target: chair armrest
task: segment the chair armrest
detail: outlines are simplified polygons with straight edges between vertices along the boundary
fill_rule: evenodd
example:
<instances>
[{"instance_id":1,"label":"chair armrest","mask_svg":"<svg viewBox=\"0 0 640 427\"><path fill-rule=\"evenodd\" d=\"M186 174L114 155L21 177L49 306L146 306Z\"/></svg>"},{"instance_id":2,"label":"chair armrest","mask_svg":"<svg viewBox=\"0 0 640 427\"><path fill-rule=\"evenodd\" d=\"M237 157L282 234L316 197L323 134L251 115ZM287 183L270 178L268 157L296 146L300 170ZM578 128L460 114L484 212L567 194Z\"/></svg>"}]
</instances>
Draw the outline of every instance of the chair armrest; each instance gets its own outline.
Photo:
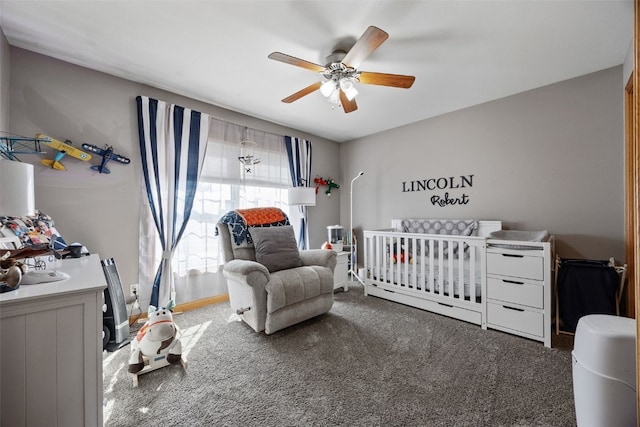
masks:
<instances>
[{"instance_id":1,"label":"chair armrest","mask_svg":"<svg viewBox=\"0 0 640 427\"><path fill-rule=\"evenodd\" d=\"M303 250L299 251L299 253L303 266L310 266L312 265L328 267L333 271L335 268L337 261L337 254L334 250L316 249L312 249L308 250Z\"/></svg>"},{"instance_id":2,"label":"chair armrest","mask_svg":"<svg viewBox=\"0 0 640 427\"><path fill-rule=\"evenodd\" d=\"M267 268L263 265L255 261L235 259L228 262L224 266L224 271L225 275L233 276L236 280L240 280L248 285L252 287L261 286L264 288L270 279L270 274Z\"/></svg>"}]
</instances>

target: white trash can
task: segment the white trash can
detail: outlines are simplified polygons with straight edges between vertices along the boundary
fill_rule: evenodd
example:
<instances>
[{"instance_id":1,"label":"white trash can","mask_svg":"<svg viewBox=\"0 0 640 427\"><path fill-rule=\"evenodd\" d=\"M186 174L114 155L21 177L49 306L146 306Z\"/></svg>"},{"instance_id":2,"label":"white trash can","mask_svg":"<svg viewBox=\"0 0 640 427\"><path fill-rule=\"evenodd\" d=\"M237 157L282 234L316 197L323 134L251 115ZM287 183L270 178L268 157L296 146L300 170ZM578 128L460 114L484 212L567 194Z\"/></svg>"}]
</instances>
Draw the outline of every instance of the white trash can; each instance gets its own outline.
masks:
<instances>
[{"instance_id":1,"label":"white trash can","mask_svg":"<svg viewBox=\"0 0 640 427\"><path fill-rule=\"evenodd\" d=\"M572 360L573 387L577 422L578 427L623 426L637 426L636 397L636 323L634 319L615 316L594 314L580 318L576 330Z\"/></svg>"}]
</instances>

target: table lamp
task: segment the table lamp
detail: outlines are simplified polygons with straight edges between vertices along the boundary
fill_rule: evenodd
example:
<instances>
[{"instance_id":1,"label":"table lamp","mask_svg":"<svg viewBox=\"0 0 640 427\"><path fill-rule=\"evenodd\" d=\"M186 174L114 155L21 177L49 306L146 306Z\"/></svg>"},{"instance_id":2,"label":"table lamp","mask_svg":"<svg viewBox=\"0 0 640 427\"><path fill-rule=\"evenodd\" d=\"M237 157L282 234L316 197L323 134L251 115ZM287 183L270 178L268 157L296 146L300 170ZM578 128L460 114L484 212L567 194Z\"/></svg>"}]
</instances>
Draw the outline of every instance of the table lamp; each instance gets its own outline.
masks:
<instances>
[{"instance_id":1,"label":"table lamp","mask_svg":"<svg viewBox=\"0 0 640 427\"><path fill-rule=\"evenodd\" d=\"M287 205L297 205L303 208L301 210L302 219L305 225L304 230L305 235L300 237L304 237L304 242L301 243L301 248L306 249L309 244L309 235L307 221L307 213L306 206L315 206L316 202L316 191L314 187L299 186L290 188L287 191Z\"/></svg>"},{"instance_id":2,"label":"table lamp","mask_svg":"<svg viewBox=\"0 0 640 427\"><path fill-rule=\"evenodd\" d=\"M4 159L0 159L0 215L9 216L22 216L33 215L35 211L34 182L34 168L32 164Z\"/></svg>"},{"instance_id":3,"label":"table lamp","mask_svg":"<svg viewBox=\"0 0 640 427\"><path fill-rule=\"evenodd\" d=\"M35 214L34 187L34 170L33 165L26 163L4 159L0 159L0 215L13 216L23 216ZM13 265L4 271L0 268L0 281L7 283L0 284L0 293L6 292L18 289L22 276L22 270L17 266Z\"/></svg>"},{"instance_id":4,"label":"table lamp","mask_svg":"<svg viewBox=\"0 0 640 427\"><path fill-rule=\"evenodd\" d=\"M314 187L304 187L292 187L287 190L287 205L311 206L315 206L316 202L316 191Z\"/></svg>"}]
</instances>

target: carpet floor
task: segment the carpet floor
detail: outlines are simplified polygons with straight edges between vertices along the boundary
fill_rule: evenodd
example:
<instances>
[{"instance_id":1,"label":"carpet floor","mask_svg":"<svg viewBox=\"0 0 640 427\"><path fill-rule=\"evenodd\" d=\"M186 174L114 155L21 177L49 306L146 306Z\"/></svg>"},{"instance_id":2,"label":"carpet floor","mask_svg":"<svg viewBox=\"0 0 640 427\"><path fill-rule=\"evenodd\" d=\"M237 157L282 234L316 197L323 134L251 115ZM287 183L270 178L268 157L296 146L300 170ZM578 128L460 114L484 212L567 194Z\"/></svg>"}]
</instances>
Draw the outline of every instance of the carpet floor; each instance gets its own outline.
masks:
<instances>
[{"instance_id":1,"label":"carpet floor","mask_svg":"<svg viewBox=\"0 0 640 427\"><path fill-rule=\"evenodd\" d=\"M478 326L373 297L364 297L362 286L354 285L348 292L336 291L334 305L329 313L271 335L257 334L235 316L227 302L176 315L188 369L172 365L140 376L138 388L134 388L127 370L130 345L104 356L104 426L150 426L154 425L199 426L575 426L575 416L572 386L571 338L554 335L554 348L548 349L540 343L492 330L484 331Z\"/></svg>"}]
</instances>

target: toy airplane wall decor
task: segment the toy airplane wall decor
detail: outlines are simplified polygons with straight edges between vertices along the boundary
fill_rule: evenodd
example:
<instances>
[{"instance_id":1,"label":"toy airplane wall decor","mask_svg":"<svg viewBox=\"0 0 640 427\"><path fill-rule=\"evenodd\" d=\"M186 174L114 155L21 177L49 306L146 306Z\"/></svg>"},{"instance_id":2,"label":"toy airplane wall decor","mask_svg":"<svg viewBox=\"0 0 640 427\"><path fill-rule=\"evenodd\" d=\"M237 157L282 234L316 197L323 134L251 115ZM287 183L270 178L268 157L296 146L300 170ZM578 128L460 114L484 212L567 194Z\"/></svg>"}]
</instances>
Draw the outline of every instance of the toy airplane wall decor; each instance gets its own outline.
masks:
<instances>
[{"instance_id":1,"label":"toy airplane wall decor","mask_svg":"<svg viewBox=\"0 0 640 427\"><path fill-rule=\"evenodd\" d=\"M47 159L40 160L42 164L49 166L57 170L65 170L64 166L60 161L67 154L80 160L87 161L91 159L91 155L81 150L70 145L71 141L66 141L64 142L40 133L35 136L40 139L42 143L58 151L58 152L53 160Z\"/></svg>"},{"instance_id":2,"label":"toy airplane wall decor","mask_svg":"<svg viewBox=\"0 0 640 427\"><path fill-rule=\"evenodd\" d=\"M328 186L328 188L325 192L326 195L330 197L332 189L339 189L340 185L336 183L333 179L329 178L330 179L326 179L316 176L318 177L314 178L314 183L316 183L316 194L317 194L320 186Z\"/></svg>"},{"instance_id":3,"label":"toy airplane wall decor","mask_svg":"<svg viewBox=\"0 0 640 427\"><path fill-rule=\"evenodd\" d=\"M100 165L95 165L90 167L90 169L95 170L101 173L109 174L110 170L106 168L106 164L111 160L119 162L123 164L130 164L130 159L115 153L112 146L108 146L105 150L94 145L88 144L84 143L86 144L82 144L83 149L102 156L102 161Z\"/></svg>"},{"instance_id":4,"label":"toy airplane wall decor","mask_svg":"<svg viewBox=\"0 0 640 427\"><path fill-rule=\"evenodd\" d=\"M3 157L9 160L19 160L16 154L44 154L40 147L41 140L37 138L31 138L14 135L0 136L0 157ZM1 130L0 133L4 133Z\"/></svg>"}]
</instances>

